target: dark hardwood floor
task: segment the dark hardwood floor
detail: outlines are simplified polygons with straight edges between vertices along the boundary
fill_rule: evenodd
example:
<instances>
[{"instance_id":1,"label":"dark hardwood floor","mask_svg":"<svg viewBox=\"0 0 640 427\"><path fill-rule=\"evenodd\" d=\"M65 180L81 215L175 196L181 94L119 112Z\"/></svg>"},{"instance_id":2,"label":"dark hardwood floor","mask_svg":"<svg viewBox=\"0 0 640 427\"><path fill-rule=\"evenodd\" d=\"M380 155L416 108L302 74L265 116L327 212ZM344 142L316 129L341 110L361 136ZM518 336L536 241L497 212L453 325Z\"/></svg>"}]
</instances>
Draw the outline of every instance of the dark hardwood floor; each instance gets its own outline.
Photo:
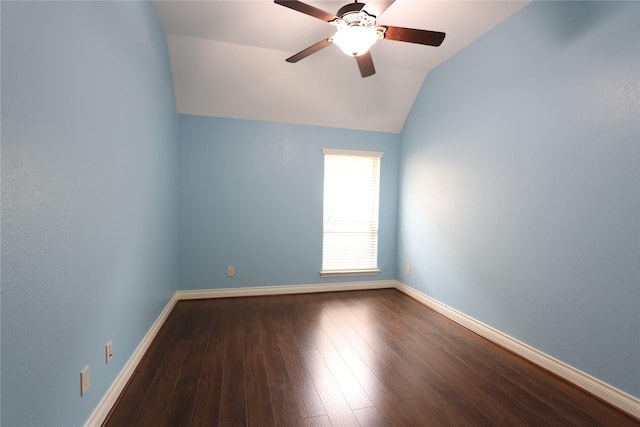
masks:
<instances>
[{"instance_id":1,"label":"dark hardwood floor","mask_svg":"<svg viewBox=\"0 0 640 427\"><path fill-rule=\"evenodd\" d=\"M383 290L183 301L176 305L104 425L109 426L533 426L640 426L639 422L434 312L396 290Z\"/></svg>"}]
</instances>

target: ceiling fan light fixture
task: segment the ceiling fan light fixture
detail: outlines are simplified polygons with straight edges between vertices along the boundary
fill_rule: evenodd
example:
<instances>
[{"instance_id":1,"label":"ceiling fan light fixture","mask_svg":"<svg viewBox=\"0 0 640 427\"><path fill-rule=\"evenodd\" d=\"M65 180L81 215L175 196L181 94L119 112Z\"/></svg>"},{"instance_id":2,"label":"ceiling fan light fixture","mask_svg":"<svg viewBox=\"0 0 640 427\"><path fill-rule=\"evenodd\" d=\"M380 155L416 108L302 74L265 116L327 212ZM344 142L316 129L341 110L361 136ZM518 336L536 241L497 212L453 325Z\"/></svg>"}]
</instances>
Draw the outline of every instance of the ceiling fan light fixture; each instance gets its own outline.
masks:
<instances>
[{"instance_id":1,"label":"ceiling fan light fixture","mask_svg":"<svg viewBox=\"0 0 640 427\"><path fill-rule=\"evenodd\" d=\"M356 57L365 53L375 44L378 39L376 28L367 26L355 25L349 25L338 29L337 33L332 37L332 42L340 48L346 55Z\"/></svg>"},{"instance_id":2,"label":"ceiling fan light fixture","mask_svg":"<svg viewBox=\"0 0 640 427\"><path fill-rule=\"evenodd\" d=\"M369 49L380 39L392 40L430 46L441 46L446 34L442 32L390 26L376 26L376 19L397 0L370 0L365 3L360 3L356 0L340 8L336 15L329 13L298 0L274 0L275 3L326 22L338 28L337 32L331 37L323 39L292 56L286 59L286 62L295 63L332 44L336 45L347 55L355 58L362 77L368 77L375 74L375 69Z\"/></svg>"}]
</instances>

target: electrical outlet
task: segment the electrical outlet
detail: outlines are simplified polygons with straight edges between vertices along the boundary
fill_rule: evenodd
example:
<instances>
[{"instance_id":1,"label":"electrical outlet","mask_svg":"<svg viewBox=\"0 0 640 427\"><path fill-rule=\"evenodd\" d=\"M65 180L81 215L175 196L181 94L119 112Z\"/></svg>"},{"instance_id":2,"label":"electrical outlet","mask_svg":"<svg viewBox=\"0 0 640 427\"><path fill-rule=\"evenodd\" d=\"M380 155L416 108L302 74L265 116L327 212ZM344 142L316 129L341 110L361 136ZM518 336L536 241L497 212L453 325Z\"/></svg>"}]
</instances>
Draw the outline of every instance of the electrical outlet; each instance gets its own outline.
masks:
<instances>
[{"instance_id":1,"label":"electrical outlet","mask_svg":"<svg viewBox=\"0 0 640 427\"><path fill-rule=\"evenodd\" d=\"M105 348L106 358L106 363L108 364L111 360L113 356L112 346L112 342L111 340L106 344Z\"/></svg>"},{"instance_id":2,"label":"electrical outlet","mask_svg":"<svg viewBox=\"0 0 640 427\"><path fill-rule=\"evenodd\" d=\"M227 277L233 277L235 274L235 270L234 266L228 266L227 269Z\"/></svg>"},{"instance_id":3,"label":"electrical outlet","mask_svg":"<svg viewBox=\"0 0 640 427\"><path fill-rule=\"evenodd\" d=\"M405 274L408 276L410 276L411 272L411 268L410 265L406 265L405 270Z\"/></svg>"},{"instance_id":4,"label":"electrical outlet","mask_svg":"<svg viewBox=\"0 0 640 427\"><path fill-rule=\"evenodd\" d=\"M87 391L90 386L89 365L88 365L81 371L80 375L81 385L81 396L83 396Z\"/></svg>"}]
</instances>

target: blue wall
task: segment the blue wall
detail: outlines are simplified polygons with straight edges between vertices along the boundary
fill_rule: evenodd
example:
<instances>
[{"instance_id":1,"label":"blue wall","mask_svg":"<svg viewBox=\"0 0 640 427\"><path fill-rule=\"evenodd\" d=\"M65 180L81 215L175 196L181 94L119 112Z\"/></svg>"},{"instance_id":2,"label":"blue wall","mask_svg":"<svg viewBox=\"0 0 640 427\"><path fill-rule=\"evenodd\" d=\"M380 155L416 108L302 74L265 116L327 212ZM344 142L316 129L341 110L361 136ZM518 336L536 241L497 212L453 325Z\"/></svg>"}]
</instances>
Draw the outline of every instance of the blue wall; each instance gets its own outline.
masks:
<instances>
[{"instance_id":1,"label":"blue wall","mask_svg":"<svg viewBox=\"0 0 640 427\"><path fill-rule=\"evenodd\" d=\"M533 2L428 75L402 132L398 278L403 282L538 349L640 398L640 71L640 2ZM410 277L403 273L406 264L413 266Z\"/></svg>"},{"instance_id":2,"label":"blue wall","mask_svg":"<svg viewBox=\"0 0 640 427\"><path fill-rule=\"evenodd\" d=\"M185 290L277 285L295 285L345 281L395 279L399 135L395 134L196 116L180 115L179 138L180 144L180 287ZM382 151L381 176L379 257L381 275L327 279L318 277L321 268L323 161L322 148L335 148ZM235 277L225 277L228 264L236 268Z\"/></svg>"},{"instance_id":3,"label":"blue wall","mask_svg":"<svg viewBox=\"0 0 640 427\"><path fill-rule=\"evenodd\" d=\"M640 3L534 2L428 75L401 135L217 118L176 115L166 43L151 4L140 2L1 2L2 38L1 289L2 425L82 425L176 289L200 289L337 282L345 278L321 279L322 147L383 151L380 223L380 275L345 280L399 279L412 287L636 396L640 396L640 151ZM92 385L85 397L79 397L79 371L90 363ZM112 339L115 355L110 365L104 365L104 343ZM236 266L236 277L226 278L226 265ZM412 275L403 275L406 264L412 265Z\"/></svg>"},{"instance_id":4,"label":"blue wall","mask_svg":"<svg viewBox=\"0 0 640 427\"><path fill-rule=\"evenodd\" d=\"M150 2L2 2L2 225L2 424L9 426L78 426L85 422L177 287L177 117L165 37ZM91 388L80 398L79 372L88 363L91 368ZM105 365L104 344L113 339L114 359Z\"/></svg>"}]
</instances>

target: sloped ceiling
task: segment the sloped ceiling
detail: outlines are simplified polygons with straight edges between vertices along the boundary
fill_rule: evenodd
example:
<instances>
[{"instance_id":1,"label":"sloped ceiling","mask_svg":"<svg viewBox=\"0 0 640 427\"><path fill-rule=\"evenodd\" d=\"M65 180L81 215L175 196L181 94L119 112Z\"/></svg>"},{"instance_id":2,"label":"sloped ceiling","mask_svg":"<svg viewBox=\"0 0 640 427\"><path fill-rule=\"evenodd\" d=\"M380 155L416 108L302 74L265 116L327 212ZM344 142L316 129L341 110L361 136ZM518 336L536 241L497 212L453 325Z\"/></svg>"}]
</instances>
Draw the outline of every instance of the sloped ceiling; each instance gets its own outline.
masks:
<instances>
[{"instance_id":1,"label":"sloped ceiling","mask_svg":"<svg viewBox=\"0 0 640 427\"><path fill-rule=\"evenodd\" d=\"M155 1L154 5L167 37L178 113L282 122L399 133L427 73L525 5L529 1L455 1L398 0L377 20L377 24L441 31L448 34L440 48L386 40L378 41L371 50L377 74L361 79L355 59L345 56L336 46L330 46L295 64L286 63L284 59L333 34L334 27L322 21L265 0L214 1ZM347 1L312 1L304 2L334 14Z\"/></svg>"}]
</instances>

